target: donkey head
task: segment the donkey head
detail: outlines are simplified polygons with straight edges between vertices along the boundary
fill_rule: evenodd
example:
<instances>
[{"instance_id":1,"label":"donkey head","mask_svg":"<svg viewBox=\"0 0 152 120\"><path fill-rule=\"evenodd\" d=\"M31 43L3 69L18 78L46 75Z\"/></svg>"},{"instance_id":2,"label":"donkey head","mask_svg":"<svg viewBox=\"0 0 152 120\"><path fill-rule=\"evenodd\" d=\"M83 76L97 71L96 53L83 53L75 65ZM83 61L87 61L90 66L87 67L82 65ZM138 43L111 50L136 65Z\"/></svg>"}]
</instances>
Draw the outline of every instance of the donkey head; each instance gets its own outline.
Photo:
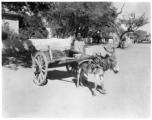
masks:
<instances>
[{"instance_id":1,"label":"donkey head","mask_svg":"<svg viewBox=\"0 0 152 120\"><path fill-rule=\"evenodd\" d=\"M108 51L104 46L104 48L108 55L107 60L107 64L109 65L110 69L111 69L115 72L113 73L118 73L119 71L119 67L117 61L117 59L115 53L115 48L113 47L112 46L111 51Z\"/></svg>"}]
</instances>

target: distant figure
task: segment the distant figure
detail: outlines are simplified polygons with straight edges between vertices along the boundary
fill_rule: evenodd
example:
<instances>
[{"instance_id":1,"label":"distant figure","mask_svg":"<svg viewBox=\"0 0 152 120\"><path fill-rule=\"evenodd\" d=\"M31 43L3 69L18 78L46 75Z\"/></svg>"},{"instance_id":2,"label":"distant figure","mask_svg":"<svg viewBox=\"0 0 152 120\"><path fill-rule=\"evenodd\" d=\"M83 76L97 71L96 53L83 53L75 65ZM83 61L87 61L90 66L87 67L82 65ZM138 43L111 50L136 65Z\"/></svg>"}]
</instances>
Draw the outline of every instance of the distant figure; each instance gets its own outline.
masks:
<instances>
[{"instance_id":1,"label":"distant figure","mask_svg":"<svg viewBox=\"0 0 152 120\"><path fill-rule=\"evenodd\" d=\"M78 33L81 33L81 35L83 31L83 27L81 23L80 25L77 26L76 31L76 37Z\"/></svg>"},{"instance_id":2,"label":"distant figure","mask_svg":"<svg viewBox=\"0 0 152 120\"><path fill-rule=\"evenodd\" d=\"M97 32L94 32L92 36L93 40L93 42L97 43L98 45L100 42L101 38L100 31L95 31Z\"/></svg>"},{"instance_id":3,"label":"distant figure","mask_svg":"<svg viewBox=\"0 0 152 120\"><path fill-rule=\"evenodd\" d=\"M109 32L105 33L105 39L106 45L109 41Z\"/></svg>"},{"instance_id":4,"label":"distant figure","mask_svg":"<svg viewBox=\"0 0 152 120\"><path fill-rule=\"evenodd\" d=\"M5 22L4 27L5 31L8 32L9 32L9 23L7 22Z\"/></svg>"},{"instance_id":5,"label":"distant figure","mask_svg":"<svg viewBox=\"0 0 152 120\"><path fill-rule=\"evenodd\" d=\"M100 31L97 31L97 44L99 44L101 39Z\"/></svg>"}]
</instances>

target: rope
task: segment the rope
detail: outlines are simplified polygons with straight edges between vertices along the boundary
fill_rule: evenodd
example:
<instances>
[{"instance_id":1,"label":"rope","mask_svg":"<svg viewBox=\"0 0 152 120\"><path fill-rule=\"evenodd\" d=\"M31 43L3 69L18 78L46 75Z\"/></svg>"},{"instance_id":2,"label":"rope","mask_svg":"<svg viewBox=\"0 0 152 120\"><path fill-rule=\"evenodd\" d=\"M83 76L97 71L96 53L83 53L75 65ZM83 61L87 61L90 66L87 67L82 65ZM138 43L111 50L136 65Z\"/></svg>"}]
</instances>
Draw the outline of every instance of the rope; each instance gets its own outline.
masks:
<instances>
[{"instance_id":1,"label":"rope","mask_svg":"<svg viewBox=\"0 0 152 120\"><path fill-rule=\"evenodd\" d=\"M99 61L100 65L97 64L93 61L96 67L101 68L102 66L103 70L107 70L109 69L107 68L111 67L107 64L105 62L106 59L102 59L98 56L95 57L98 58L100 62Z\"/></svg>"}]
</instances>

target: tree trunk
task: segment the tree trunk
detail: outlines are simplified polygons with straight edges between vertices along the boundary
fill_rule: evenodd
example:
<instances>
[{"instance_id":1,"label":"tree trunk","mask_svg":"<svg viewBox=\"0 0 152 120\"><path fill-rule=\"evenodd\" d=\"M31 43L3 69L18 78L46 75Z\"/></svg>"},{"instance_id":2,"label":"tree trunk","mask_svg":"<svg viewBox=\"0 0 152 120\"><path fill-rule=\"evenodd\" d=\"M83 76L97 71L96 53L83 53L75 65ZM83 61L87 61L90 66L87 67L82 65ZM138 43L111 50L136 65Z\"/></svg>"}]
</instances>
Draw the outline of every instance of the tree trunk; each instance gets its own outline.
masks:
<instances>
[{"instance_id":1,"label":"tree trunk","mask_svg":"<svg viewBox=\"0 0 152 120\"><path fill-rule=\"evenodd\" d=\"M117 47L118 48L122 47L121 46L122 39L125 34L131 32L135 32L133 31L125 31L125 32L121 34L119 43Z\"/></svg>"},{"instance_id":2,"label":"tree trunk","mask_svg":"<svg viewBox=\"0 0 152 120\"><path fill-rule=\"evenodd\" d=\"M56 30L56 34L57 38L59 37L58 30Z\"/></svg>"}]
</instances>

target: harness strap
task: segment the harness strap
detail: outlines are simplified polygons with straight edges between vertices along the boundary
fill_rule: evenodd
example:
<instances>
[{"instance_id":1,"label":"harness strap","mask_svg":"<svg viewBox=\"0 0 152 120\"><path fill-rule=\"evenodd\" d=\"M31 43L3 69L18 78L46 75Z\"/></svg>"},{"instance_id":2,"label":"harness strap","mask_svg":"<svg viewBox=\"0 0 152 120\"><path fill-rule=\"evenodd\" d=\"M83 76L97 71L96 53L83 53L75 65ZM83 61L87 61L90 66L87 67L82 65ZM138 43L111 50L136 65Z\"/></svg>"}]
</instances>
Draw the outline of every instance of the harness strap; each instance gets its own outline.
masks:
<instances>
[{"instance_id":1,"label":"harness strap","mask_svg":"<svg viewBox=\"0 0 152 120\"><path fill-rule=\"evenodd\" d=\"M108 65L110 64L106 64L103 58L102 60L101 58L97 56L97 57L100 61L100 65L97 65L99 66L97 67L102 66L104 71L108 70L110 66Z\"/></svg>"}]
</instances>

